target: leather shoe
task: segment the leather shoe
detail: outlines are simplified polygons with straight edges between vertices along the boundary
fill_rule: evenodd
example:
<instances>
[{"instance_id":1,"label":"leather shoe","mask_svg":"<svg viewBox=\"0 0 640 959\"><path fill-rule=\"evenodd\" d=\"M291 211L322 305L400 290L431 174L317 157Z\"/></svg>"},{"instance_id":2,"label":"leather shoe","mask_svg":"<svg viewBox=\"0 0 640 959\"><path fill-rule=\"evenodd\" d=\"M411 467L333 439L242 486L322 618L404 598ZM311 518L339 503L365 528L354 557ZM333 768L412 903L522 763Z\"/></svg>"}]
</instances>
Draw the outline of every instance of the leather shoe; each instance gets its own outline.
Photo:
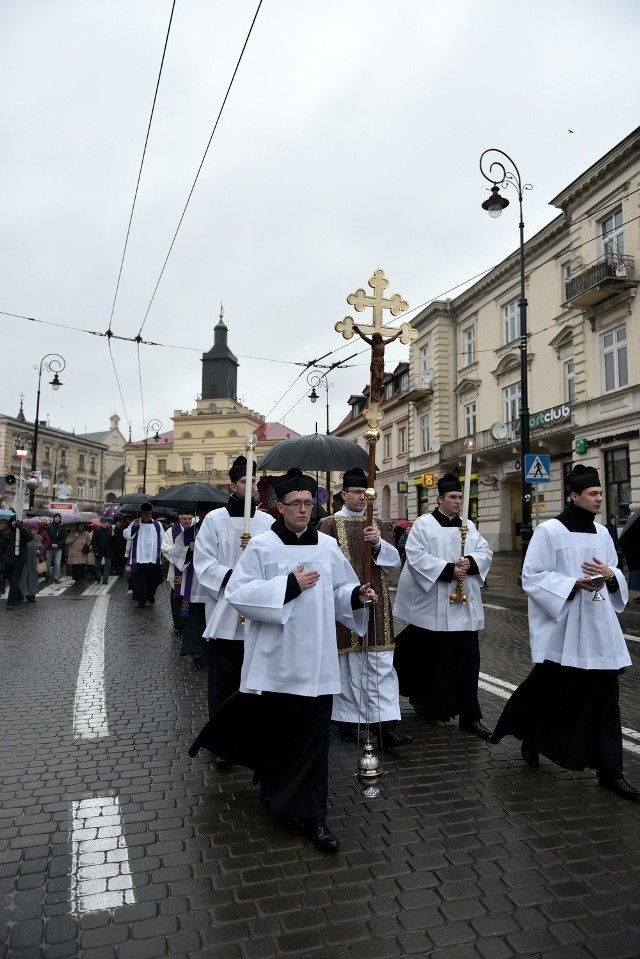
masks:
<instances>
[{"instance_id":1,"label":"leather shoe","mask_svg":"<svg viewBox=\"0 0 640 959\"><path fill-rule=\"evenodd\" d=\"M219 758L216 762L216 768L219 773L224 774L228 773L232 768L232 764L227 761Z\"/></svg>"},{"instance_id":2,"label":"leather shoe","mask_svg":"<svg viewBox=\"0 0 640 959\"><path fill-rule=\"evenodd\" d=\"M338 725L340 735L340 739L344 742L351 742L357 744L359 744L358 730L356 726L350 723L343 722L339 722Z\"/></svg>"},{"instance_id":3,"label":"leather shoe","mask_svg":"<svg viewBox=\"0 0 640 959\"><path fill-rule=\"evenodd\" d=\"M471 722L460 721L459 725L460 729L470 732L483 739L488 739L491 737L491 733L483 724L480 720L469 721Z\"/></svg>"},{"instance_id":4,"label":"leather shoe","mask_svg":"<svg viewBox=\"0 0 640 959\"><path fill-rule=\"evenodd\" d=\"M534 768L539 768L539 754L530 744L523 740L521 748L521 756L527 764Z\"/></svg>"},{"instance_id":5,"label":"leather shoe","mask_svg":"<svg viewBox=\"0 0 640 959\"><path fill-rule=\"evenodd\" d=\"M413 736L406 734L399 734L393 729L387 729L383 728L381 735L378 732L378 744L380 748L384 747L392 749L401 747L413 742L414 738Z\"/></svg>"},{"instance_id":6,"label":"leather shoe","mask_svg":"<svg viewBox=\"0 0 640 959\"><path fill-rule=\"evenodd\" d=\"M304 835L310 839L320 851L327 852L336 852L340 844L338 840L329 829L324 821L319 822L309 821L304 822Z\"/></svg>"},{"instance_id":7,"label":"leather shoe","mask_svg":"<svg viewBox=\"0 0 640 959\"><path fill-rule=\"evenodd\" d=\"M640 799L640 790L636 789L622 776L618 778L607 779L599 778L599 784L601 787L609 790L624 798L632 800L636 800Z\"/></svg>"}]
</instances>

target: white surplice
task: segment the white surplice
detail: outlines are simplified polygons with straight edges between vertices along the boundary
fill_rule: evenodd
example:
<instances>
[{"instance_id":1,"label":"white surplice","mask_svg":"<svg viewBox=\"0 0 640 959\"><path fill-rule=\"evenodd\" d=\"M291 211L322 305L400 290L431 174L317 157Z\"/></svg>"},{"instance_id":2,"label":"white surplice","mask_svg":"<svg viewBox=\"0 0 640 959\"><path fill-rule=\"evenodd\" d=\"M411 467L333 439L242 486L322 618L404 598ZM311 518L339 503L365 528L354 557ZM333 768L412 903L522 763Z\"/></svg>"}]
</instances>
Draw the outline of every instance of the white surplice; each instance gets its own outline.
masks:
<instances>
[{"instance_id":1,"label":"white surplice","mask_svg":"<svg viewBox=\"0 0 640 959\"><path fill-rule=\"evenodd\" d=\"M364 630L365 610L351 610L352 591L360 585L352 568L344 558L334 539L319 532L317 545L286 545L272 530L251 540L237 564L226 589L226 600L246 618L245 650L240 690L244 692L268 691L313 697L341 692L335 628L335 619L354 630ZM301 565L306 569L320 573L319 582L285 604L288 575Z\"/></svg>"},{"instance_id":2,"label":"white surplice","mask_svg":"<svg viewBox=\"0 0 640 959\"><path fill-rule=\"evenodd\" d=\"M394 607L394 616L416 626L438 632L463 631L476 631L484 627L484 614L480 589L491 565L493 554L488 544L480 534L472 521L468 521L468 532L464 550L465 556L473 557L479 574L467 576L463 583L467 601L466 605L456 602L450 603L449 596L457 584L455 579L451 582L439 582L438 578L448 563L455 563L461 554L460 527L442 527L432 514L417 517L408 535L405 549L406 561L400 576Z\"/></svg>"},{"instance_id":3,"label":"white surplice","mask_svg":"<svg viewBox=\"0 0 640 959\"><path fill-rule=\"evenodd\" d=\"M610 535L604 526L595 523L596 534L569 531L558 519L551 519L537 526L529 545L522 573L522 585L529 599L530 644L533 663L540 663L547 660L575 668L610 670L630 665L631 661L616 614L624 609L628 598L628 589L624 576L617 567L617 554ZM574 588L576 580L584 576L580 565L597 557L610 567L619 585L617 592L609 593L605 585L600 591L605 602L593 601L593 593L578 589L572 599L568 598Z\"/></svg>"},{"instance_id":4,"label":"white surplice","mask_svg":"<svg viewBox=\"0 0 640 959\"><path fill-rule=\"evenodd\" d=\"M220 508L208 513L204 519L197 537L194 555L194 568L205 594L206 629L204 634L205 638L244 640L244 627L239 621L237 612L228 602L224 595L223 583L228 573L234 569L243 552L241 545L241 537L244 527L244 518L230 515L226 508ZM254 537L270 528L274 521L270 514L257 510L250 521L250 536Z\"/></svg>"}]
</instances>

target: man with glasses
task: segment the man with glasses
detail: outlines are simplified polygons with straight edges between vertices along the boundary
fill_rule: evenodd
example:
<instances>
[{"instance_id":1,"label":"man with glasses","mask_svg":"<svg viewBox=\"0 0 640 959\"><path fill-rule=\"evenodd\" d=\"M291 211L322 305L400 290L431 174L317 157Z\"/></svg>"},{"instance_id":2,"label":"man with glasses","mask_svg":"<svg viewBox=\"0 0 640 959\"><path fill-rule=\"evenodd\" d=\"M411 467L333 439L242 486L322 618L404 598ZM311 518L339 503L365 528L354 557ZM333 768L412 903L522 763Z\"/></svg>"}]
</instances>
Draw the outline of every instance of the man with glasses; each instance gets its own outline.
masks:
<instances>
[{"instance_id":1,"label":"man with glasses","mask_svg":"<svg viewBox=\"0 0 640 959\"><path fill-rule=\"evenodd\" d=\"M340 843L327 826L329 731L333 695L341 690L335 630L336 619L351 629L364 629L364 603L378 598L368 584L361 585L334 540L309 526L317 486L313 479L294 469L274 485L279 515L270 530L252 539L238 562L226 588L226 600L248 620L240 692L225 703L200 734L189 753L194 756L203 745L229 762L250 766L260 784L260 801L309 837L322 852L334 852Z\"/></svg>"},{"instance_id":2,"label":"man with glasses","mask_svg":"<svg viewBox=\"0 0 640 959\"><path fill-rule=\"evenodd\" d=\"M366 719L375 726L379 747L397 748L414 741L412 736L398 733L395 728L400 717L398 680L393 665L394 633L386 571L400 567L400 557L388 534L384 533L378 520L369 527L365 514L365 491L369 484L363 469L355 468L343 473L342 508L332 516L323 520L319 529L336 540L342 551L361 579L364 575L365 551L369 543L372 554L371 582L380 599L373 612L375 628L368 633L368 652L363 652L363 637L338 623L336 628L342 686L341 693L334 697L332 717L339 725L343 738L358 741L357 727Z\"/></svg>"}]
</instances>

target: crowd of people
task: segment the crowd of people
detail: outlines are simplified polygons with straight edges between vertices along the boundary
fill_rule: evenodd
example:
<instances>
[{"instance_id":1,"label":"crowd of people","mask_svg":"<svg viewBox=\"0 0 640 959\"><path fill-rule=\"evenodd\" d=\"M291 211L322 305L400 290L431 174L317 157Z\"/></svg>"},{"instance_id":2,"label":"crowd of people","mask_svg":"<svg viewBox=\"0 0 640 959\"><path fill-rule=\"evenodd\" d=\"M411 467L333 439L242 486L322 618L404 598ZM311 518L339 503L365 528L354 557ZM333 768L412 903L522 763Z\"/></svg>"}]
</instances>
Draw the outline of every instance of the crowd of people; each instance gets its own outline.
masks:
<instances>
[{"instance_id":1,"label":"crowd of people","mask_svg":"<svg viewBox=\"0 0 640 959\"><path fill-rule=\"evenodd\" d=\"M37 585L27 575L39 557L46 557L46 574L59 581L62 558L76 583L91 575L102 582L126 569L136 608L155 606L158 585L168 579L173 627L195 669L207 668L209 719L189 751L194 756L203 747L212 752L221 774L238 764L252 769L261 803L327 853L340 845L327 823L329 735L332 720L345 740L360 744L371 728L380 750L404 748L413 741L400 725L400 695L406 696L418 717L437 726L457 719L461 732L497 743L508 734L521 740L522 759L536 769L542 756L569 770L595 769L599 785L626 799L640 800L640 792L624 778L618 679L631 662L617 616L628 600L628 587L610 531L594 521L602 507L603 492L597 470L577 465L567 479L568 504L558 517L536 526L522 571L522 586L528 598L532 672L509 699L493 732L485 726L478 693L480 666L479 632L485 624L481 590L491 566L492 550L469 518L462 540L462 485L453 473L439 478L436 508L405 529L404 560L381 522L365 517L367 478L361 469L346 470L333 515L313 523L317 483L296 468L274 482L277 518L257 508L254 495L246 512L247 463L239 456L229 471L230 495L226 506L213 510L204 502L182 509L176 521L163 524L153 516L152 503L142 503L137 517L127 524L103 520L93 532L80 523L67 531L58 514L47 529L29 533L14 517L0 524L0 569L8 587L8 609L36 599ZM394 604L386 574L401 568ZM394 616L408 625L394 637Z\"/></svg>"}]
</instances>

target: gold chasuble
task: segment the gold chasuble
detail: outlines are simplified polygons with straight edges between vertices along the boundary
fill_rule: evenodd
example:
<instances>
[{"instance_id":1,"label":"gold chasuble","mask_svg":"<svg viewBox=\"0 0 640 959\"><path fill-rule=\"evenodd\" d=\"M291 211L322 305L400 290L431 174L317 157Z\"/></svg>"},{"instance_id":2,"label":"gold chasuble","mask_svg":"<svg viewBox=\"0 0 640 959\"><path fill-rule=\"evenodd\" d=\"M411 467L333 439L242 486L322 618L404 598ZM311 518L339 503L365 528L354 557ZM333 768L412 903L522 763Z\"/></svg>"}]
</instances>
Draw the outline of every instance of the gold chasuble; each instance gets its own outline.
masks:
<instances>
[{"instance_id":1,"label":"gold chasuble","mask_svg":"<svg viewBox=\"0 0 640 959\"><path fill-rule=\"evenodd\" d=\"M336 539L343 554L353 568L361 582L364 583L364 555L365 551L364 530L368 524L365 516L351 516L335 515L324 519L318 527L320 531ZM392 612L386 572L378 567L374 559L370 578L372 587L379 597L378 603L369 607L369 615L375 615L375 639L369 638L369 649L376 651L394 650L394 638ZM362 638L339 623L336 624L338 651L340 655L354 652L362 652ZM372 521L385 541L392 544L392 538L382 528L378 520Z\"/></svg>"}]
</instances>

